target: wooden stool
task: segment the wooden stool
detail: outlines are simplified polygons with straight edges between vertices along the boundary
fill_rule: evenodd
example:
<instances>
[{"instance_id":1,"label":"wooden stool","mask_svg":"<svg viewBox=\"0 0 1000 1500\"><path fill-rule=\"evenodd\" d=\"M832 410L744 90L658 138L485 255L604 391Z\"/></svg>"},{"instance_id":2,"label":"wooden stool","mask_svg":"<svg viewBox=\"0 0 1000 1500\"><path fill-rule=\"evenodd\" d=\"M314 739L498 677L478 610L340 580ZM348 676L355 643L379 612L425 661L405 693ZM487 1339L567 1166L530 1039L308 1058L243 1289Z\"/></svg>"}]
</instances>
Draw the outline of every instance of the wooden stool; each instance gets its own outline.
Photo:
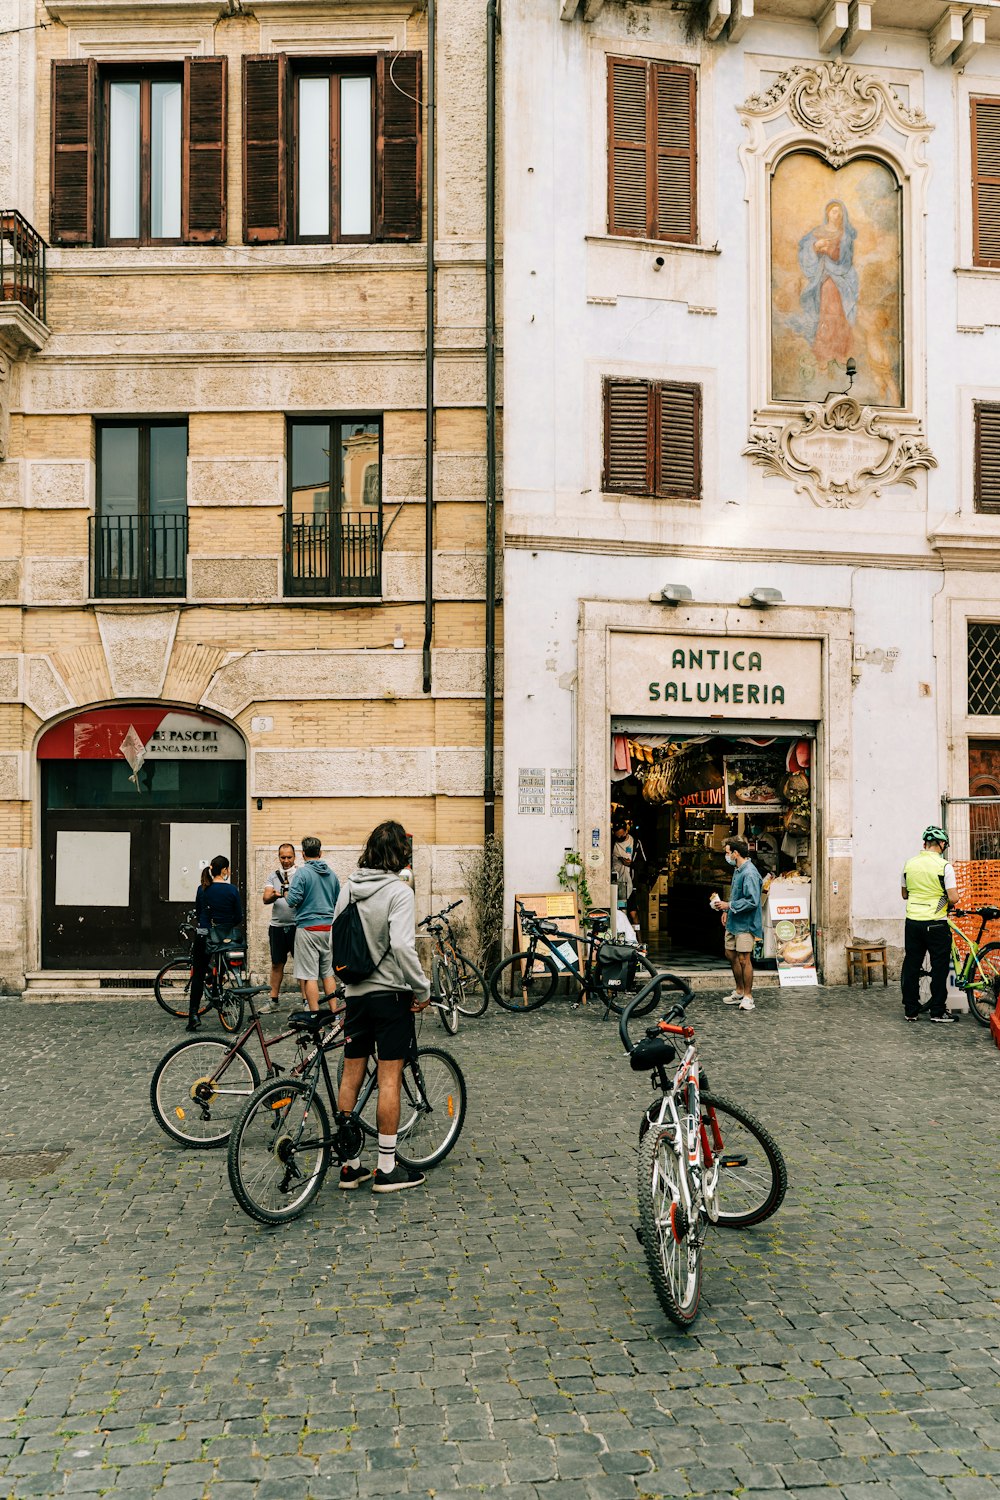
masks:
<instances>
[{"instance_id":1,"label":"wooden stool","mask_svg":"<svg viewBox=\"0 0 1000 1500\"><path fill-rule=\"evenodd\" d=\"M863 988L867 988L876 981L878 968L881 967L882 982L884 987L888 985L887 954L885 941L857 941L846 947L848 967L847 982L850 987L856 978L860 977Z\"/></svg>"}]
</instances>

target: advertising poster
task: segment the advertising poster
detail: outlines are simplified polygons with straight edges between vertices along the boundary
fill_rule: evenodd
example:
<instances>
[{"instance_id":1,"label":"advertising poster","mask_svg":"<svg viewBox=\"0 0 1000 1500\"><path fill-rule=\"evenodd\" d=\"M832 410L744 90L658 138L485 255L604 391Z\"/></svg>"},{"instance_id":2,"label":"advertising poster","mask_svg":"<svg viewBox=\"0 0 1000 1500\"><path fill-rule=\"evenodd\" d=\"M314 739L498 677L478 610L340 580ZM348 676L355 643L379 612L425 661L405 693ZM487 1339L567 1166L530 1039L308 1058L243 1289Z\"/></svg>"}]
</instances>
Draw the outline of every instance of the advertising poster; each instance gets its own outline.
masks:
<instances>
[{"instance_id":1,"label":"advertising poster","mask_svg":"<svg viewBox=\"0 0 1000 1500\"><path fill-rule=\"evenodd\" d=\"M741 812L758 813L774 813L782 810L784 805L780 788L785 775L783 754L779 752L724 756L725 808L728 814Z\"/></svg>"},{"instance_id":2,"label":"advertising poster","mask_svg":"<svg viewBox=\"0 0 1000 1500\"><path fill-rule=\"evenodd\" d=\"M818 982L811 932L810 911L810 884L806 882L775 881L768 892L768 918L774 932L776 960L780 987L817 986Z\"/></svg>"}]
</instances>

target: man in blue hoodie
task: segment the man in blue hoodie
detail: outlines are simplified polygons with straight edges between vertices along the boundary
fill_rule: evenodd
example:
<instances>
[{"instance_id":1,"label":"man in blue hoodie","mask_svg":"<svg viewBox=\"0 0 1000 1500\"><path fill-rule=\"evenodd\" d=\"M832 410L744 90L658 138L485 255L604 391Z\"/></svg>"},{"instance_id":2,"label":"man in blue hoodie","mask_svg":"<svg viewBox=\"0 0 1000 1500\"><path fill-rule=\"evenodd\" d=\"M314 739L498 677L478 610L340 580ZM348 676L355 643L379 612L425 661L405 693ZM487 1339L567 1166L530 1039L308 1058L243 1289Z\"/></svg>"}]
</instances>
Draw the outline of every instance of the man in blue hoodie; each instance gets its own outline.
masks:
<instances>
[{"instance_id":1,"label":"man in blue hoodie","mask_svg":"<svg viewBox=\"0 0 1000 1500\"><path fill-rule=\"evenodd\" d=\"M309 836L301 840L304 865L296 871L289 887L286 899L296 918L296 932L294 954L295 978L304 982L304 993L309 1009L315 1013L319 1008L319 985L321 981L326 998L331 1001L335 991L332 957L331 931L333 915L340 889L338 877L321 858L322 848L320 838Z\"/></svg>"}]
</instances>

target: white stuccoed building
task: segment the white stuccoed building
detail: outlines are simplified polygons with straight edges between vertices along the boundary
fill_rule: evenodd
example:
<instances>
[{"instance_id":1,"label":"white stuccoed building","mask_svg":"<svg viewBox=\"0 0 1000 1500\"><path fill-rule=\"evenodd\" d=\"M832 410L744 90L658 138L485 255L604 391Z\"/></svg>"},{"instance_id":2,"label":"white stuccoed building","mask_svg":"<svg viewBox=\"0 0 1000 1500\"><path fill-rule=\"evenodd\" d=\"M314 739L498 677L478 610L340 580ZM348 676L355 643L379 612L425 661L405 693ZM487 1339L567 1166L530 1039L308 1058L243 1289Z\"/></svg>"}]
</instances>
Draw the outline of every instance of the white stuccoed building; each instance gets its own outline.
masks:
<instances>
[{"instance_id":1,"label":"white stuccoed building","mask_svg":"<svg viewBox=\"0 0 1000 1500\"><path fill-rule=\"evenodd\" d=\"M722 945L706 899L725 877L723 834L743 831L767 867L808 884L821 975L842 982L851 935L902 944L899 870L949 797L1000 790L1000 54L1000 8L932 0L711 0L710 4L511 0L504 6L505 172L505 831L509 894L553 890L566 847L582 850L595 897L608 893L612 806L632 819L658 883L639 915L655 951L696 969ZM957 859L995 854L983 812L947 809Z\"/></svg>"}]
</instances>

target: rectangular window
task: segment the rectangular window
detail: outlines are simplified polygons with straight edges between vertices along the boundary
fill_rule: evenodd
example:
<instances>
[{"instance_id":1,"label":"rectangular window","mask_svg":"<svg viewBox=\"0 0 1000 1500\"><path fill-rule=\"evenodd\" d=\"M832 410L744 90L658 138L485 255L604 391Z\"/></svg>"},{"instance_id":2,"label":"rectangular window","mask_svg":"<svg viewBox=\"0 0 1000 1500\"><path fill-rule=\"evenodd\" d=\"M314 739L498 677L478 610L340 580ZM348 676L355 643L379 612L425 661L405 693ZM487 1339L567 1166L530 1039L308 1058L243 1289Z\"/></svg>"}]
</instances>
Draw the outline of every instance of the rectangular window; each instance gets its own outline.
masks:
<instances>
[{"instance_id":1,"label":"rectangular window","mask_svg":"<svg viewBox=\"0 0 1000 1500\"><path fill-rule=\"evenodd\" d=\"M288 425L288 494L285 535L285 593L291 596L378 596L381 591L381 423L377 419L341 418L290 419Z\"/></svg>"},{"instance_id":2,"label":"rectangular window","mask_svg":"<svg viewBox=\"0 0 1000 1500\"><path fill-rule=\"evenodd\" d=\"M696 76L693 68L642 60L608 58L608 229L613 235L692 243L697 237L696 196L697 141L696 118Z\"/></svg>"},{"instance_id":3,"label":"rectangular window","mask_svg":"<svg viewBox=\"0 0 1000 1500\"><path fill-rule=\"evenodd\" d=\"M698 385L609 378L604 381L604 468L603 487L606 492L646 495L669 499L696 500L700 497L701 389Z\"/></svg>"},{"instance_id":4,"label":"rectangular window","mask_svg":"<svg viewBox=\"0 0 1000 1500\"><path fill-rule=\"evenodd\" d=\"M185 592L187 537L186 471L187 461L187 426L183 421L101 422L97 430L97 509L93 522L92 597L183 597Z\"/></svg>"},{"instance_id":5,"label":"rectangular window","mask_svg":"<svg viewBox=\"0 0 1000 1500\"><path fill-rule=\"evenodd\" d=\"M981 402L974 405L974 504L976 512L1000 514L1000 403L989 403Z\"/></svg>"},{"instance_id":6,"label":"rectangular window","mask_svg":"<svg viewBox=\"0 0 1000 1500\"><path fill-rule=\"evenodd\" d=\"M968 622L968 715L991 716L1000 715L1000 625L993 623Z\"/></svg>"},{"instance_id":7,"label":"rectangular window","mask_svg":"<svg viewBox=\"0 0 1000 1500\"><path fill-rule=\"evenodd\" d=\"M52 135L50 233L54 244L130 244L223 243L226 236L226 58L186 58L182 64L97 65L93 60L52 63Z\"/></svg>"},{"instance_id":8,"label":"rectangular window","mask_svg":"<svg viewBox=\"0 0 1000 1500\"><path fill-rule=\"evenodd\" d=\"M248 243L315 243L419 239L421 223L421 54L415 52L379 53L369 58L297 59L279 53L244 58L244 237Z\"/></svg>"},{"instance_id":9,"label":"rectangular window","mask_svg":"<svg viewBox=\"0 0 1000 1500\"><path fill-rule=\"evenodd\" d=\"M1000 97L975 97L970 100L973 180L973 260L976 265L1000 268Z\"/></svg>"}]
</instances>

